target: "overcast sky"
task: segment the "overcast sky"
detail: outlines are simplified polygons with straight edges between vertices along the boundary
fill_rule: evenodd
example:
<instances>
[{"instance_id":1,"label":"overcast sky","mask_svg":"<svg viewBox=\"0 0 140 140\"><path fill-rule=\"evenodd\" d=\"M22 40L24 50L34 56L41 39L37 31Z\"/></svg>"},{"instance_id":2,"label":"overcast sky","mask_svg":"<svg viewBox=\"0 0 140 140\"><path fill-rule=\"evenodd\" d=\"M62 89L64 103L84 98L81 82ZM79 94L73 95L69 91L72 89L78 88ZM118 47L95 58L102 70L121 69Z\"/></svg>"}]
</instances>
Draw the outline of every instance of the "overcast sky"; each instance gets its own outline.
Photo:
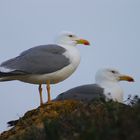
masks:
<instances>
[{"instance_id":1,"label":"overcast sky","mask_svg":"<svg viewBox=\"0 0 140 140\"><path fill-rule=\"evenodd\" d=\"M90 47L78 46L79 50L80 50L82 59L80 65L74 74L64 81L58 84L52 86L52 98L56 97L58 94L71 88L83 84L94 83L94 76L96 71L101 68L110 67L117 68L121 73L132 75L135 79L135 83L121 82L121 85L124 89L124 99L130 94L140 94L140 22L140 0L57 0L5 0L1 0L0 3L0 62L4 61L10 58L17 56L20 52L36 45L52 43L59 32L64 31L71 31L81 37L90 41L91 45ZM0 82L0 132L1 132L7 129L6 122L23 116L25 112L39 106L39 101L38 86L13 80L12 82ZM44 85L44 100L46 101L47 96Z\"/></svg>"}]
</instances>

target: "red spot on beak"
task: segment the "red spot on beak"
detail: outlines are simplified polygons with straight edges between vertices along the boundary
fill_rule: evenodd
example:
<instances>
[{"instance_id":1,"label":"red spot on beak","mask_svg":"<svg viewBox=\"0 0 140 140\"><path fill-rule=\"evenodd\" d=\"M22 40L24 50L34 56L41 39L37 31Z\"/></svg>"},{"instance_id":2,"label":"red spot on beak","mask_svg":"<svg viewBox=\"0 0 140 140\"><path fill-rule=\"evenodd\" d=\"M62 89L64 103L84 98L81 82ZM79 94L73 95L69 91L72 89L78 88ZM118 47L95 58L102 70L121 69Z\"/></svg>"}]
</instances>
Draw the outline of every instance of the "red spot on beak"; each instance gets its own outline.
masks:
<instances>
[{"instance_id":1,"label":"red spot on beak","mask_svg":"<svg viewBox=\"0 0 140 140\"><path fill-rule=\"evenodd\" d=\"M90 45L90 43L86 40L85 39L84 45Z\"/></svg>"}]
</instances>

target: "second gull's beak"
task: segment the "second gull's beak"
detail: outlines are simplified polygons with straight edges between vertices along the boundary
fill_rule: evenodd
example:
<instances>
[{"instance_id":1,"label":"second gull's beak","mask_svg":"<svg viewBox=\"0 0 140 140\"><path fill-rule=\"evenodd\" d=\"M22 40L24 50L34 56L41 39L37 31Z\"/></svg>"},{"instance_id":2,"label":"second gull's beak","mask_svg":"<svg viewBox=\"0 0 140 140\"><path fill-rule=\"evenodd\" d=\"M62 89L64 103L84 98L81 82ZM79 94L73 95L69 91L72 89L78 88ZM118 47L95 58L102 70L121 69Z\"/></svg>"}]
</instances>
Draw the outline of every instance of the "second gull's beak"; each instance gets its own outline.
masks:
<instances>
[{"instance_id":1,"label":"second gull's beak","mask_svg":"<svg viewBox=\"0 0 140 140\"><path fill-rule=\"evenodd\" d=\"M119 80L121 81L124 80L122 81L134 82L134 79L131 77L127 75L121 75L120 77L119 75Z\"/></svg>"}]
</instances>

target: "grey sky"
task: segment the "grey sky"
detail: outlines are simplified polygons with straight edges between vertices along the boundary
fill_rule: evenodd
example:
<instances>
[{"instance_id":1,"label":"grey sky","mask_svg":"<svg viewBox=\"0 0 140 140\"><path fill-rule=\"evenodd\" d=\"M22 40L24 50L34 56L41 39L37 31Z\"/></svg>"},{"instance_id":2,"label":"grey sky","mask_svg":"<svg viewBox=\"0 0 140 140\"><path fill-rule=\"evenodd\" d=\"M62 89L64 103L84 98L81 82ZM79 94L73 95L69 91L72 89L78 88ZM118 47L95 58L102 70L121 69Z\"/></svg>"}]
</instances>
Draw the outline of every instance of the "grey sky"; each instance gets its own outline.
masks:
<instances>
[{"instance_id":1,"label":"grey sky","mask_svg":"<svg viewBox=\"0 0 140 140\"><path fill-rule=\"evenodd\" d=\"M128 94L140 94L140 89L139 85L140 81L140 34L140 0L58 0L11 0L13 1L5 0L1 0L0 3L0 62L16 56L22 51L31 47L42 44L52 43L56 35L61 31L66 30L71 31L88 40L92 43L90 47L78 46L81 53L82 60L80 65L74 74L66 80L58 84L52 86L52 97L56 97L60 93L76 86L94 82L94 77L95 73L99 68L110 67L116 68L121 72L133 76L136 82L134 83L121 82L120 84L123 86L126 98ZM0 82L0 132L6 129L6 122L13 119L16 119L21 116L27 111L37 107L39 103L38 86L16 81L11 82ZM44 88L44 98L46 101L46 96L45 85Z\"/></svg>"}]
</instances>

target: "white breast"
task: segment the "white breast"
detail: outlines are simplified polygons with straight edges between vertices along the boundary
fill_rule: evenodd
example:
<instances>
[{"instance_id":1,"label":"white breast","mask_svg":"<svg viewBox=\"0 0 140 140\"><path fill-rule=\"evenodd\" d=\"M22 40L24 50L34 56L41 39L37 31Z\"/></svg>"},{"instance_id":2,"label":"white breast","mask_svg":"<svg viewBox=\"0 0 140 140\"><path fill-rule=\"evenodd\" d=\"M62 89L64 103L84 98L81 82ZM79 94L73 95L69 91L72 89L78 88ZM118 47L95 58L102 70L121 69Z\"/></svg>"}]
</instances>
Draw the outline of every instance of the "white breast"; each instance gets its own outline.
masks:
<instances>
[{"instance_id":1,"label":"white breast","mask_svg":"<svg viewBox=\"0 0 140 140\"><path fill-rule=\"evenodd\" d=\"M106 97L107 100L112 99L113 101L117 101L118 102L123 103L123 91L119 84L117 83L112 83L108 82L110 83L103 83L99 85L104 88L104 93Z\"/></svg>"}]
</instances>

